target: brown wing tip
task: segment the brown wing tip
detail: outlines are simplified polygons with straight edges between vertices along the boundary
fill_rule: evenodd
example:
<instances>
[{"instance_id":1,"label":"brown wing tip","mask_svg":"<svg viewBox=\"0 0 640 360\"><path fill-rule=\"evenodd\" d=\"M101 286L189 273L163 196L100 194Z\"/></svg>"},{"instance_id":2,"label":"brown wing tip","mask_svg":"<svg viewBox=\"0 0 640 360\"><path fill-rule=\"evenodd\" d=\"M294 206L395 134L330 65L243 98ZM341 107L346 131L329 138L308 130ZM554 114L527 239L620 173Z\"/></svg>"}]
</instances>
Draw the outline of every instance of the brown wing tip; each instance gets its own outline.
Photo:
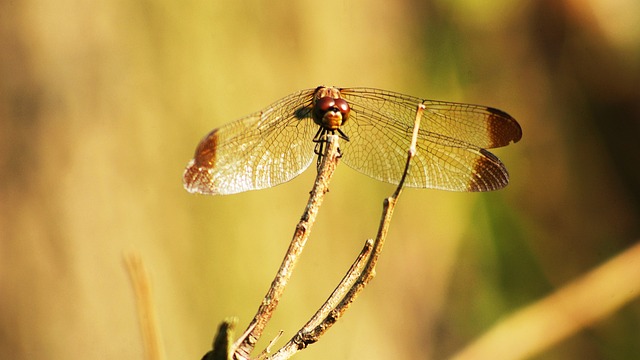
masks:
<instances>
[{"instance_id":1,"label":"brown wing tip","mask_svg":"<svg viewBox=\"0 0 640 360\"><path fill-rule=\"evenodd\" d=\"M211 169L195 165L195 160L191 160L185 170L183 176L183 184L185 189L190 193L194 193L214 195L218 193L210 186L213 182L213 174Z\"/></svg>"},{"instance_id":2,"label":"brown wing tip","mask_svg":"<svg viewBox=\"0 0 640 360\"><path fill-rule=\"evenodd\" d=\"M487 150L481 149L480 151L483 156L477 159L473 167L473 179L469 184L468 191L475 192L484 192L498 190L507 186L509 182L509 175L507 170L503 163L493 154Z\"/></svg>"},{"instance_id":3,"label":"brown wing tip","mask_svg":"<svg viewBox=\"0 0 640 360\"><path fill-rule=\"evenodd\" d=\"M211 186L213 182L213 173L212 169L216 160L217 147L218 141L218 129L214 129L201 140L195 151L194 157L189 163L183 174L183 184L185 189L190 193L211 194L218 194Z\"/></svg>"},{"instance_id":4,"label":"brown wing tip","mask_svg":"<svg viewBox=\"0 0 640 360\"><path fill-rule=\"evenodd\" d=\"M201 140L196 149L193 160L197 166L203 166L212 167L215 162L218 142L218 129L215 129L206 136Z\"/></svg>"},{"instance_id":5,"label":"brown wing tip","mask_svg":"<svg viewBox=\"0 0 640 360\"><path fill-rule=\"evenodd\" d=\"M490 114L488 119L489 125L489 131L492 136L492 141L491 148L505 146L509 144L518 142L522 137L522 130L520 125L514 118L504 111L495 108L489 107L487 109Z\"/></svg>"}]
</instances>

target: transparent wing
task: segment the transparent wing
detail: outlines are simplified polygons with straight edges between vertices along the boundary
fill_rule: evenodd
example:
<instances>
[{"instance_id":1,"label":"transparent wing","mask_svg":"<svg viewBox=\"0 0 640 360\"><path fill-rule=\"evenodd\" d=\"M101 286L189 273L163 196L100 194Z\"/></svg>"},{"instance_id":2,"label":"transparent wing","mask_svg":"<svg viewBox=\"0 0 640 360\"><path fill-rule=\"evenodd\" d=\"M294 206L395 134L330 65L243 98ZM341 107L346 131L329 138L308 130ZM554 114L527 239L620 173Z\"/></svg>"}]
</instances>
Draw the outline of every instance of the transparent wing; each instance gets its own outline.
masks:
<instances>
[{"instance_id":1,"label":"transparent wing","mask_svg":"<svg viewBox=\"0 0 640 360\"><path fill-rule=\"evenodd\" d=\"M214 130L201 141L196 150L194 157L188 165L183 176L184 187L190 192L215 195L239 193L244 191L268 188L289 181L305 170L314 158L314 144L312 140L318 128L311 118L310 113L314 89L308 89L290 95L274 103L263 110L223 126Z\"/></svg>"},{"instance_id":2,"label":"transparent wing","mask_svg":"<svg viewBox=\"0 0 640 360\"><path fill-rule=\"evenodd\" d=\"M417 153L412 162L405 186L456 191L489 191L505 187L508 182L507 170L497 157L483 149L504 146L521 138L521 128L511 116L497 109L482 106L426 100L387 91L365 88L340 89L342 97L352 106L349 120L340 128L352 141L341 143L344 162L351 167L373 178L395 184L399 182L403 172L418 104L424 104L426 108L422 116L417 146Z\"/></svg>"}]
</instances>

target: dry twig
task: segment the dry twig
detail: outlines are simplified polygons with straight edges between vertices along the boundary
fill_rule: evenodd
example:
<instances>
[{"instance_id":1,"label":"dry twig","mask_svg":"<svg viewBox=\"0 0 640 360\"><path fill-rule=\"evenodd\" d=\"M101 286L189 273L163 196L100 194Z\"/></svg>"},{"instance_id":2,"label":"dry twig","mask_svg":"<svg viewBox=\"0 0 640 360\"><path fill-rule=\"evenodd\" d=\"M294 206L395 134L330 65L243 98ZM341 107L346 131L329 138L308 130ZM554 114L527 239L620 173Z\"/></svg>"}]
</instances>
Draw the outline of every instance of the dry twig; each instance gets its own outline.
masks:
<instances>
[{"instance_id":1,"label":"dry twig","mask_svg":"<svg viewBox=\"0 0 640 360\"><path fill-rule=\"evenodd\" d=\"M636 244L594 269L586 273L549 295L515 312L502 320L451 358L457 360L492 358L503 359L519 359L532 358L556 344L607 317L640 296L640 241Z\"/></svg>"},{"instance_id":2,"label":"dry twig","mask_svg":"<svg viewBox=\"0 0 640 360\"><path fill-rule=\"evenodd\" d=\"M298 351L315 342L334 324L338 321L350 306L358 295L375 275L375 267L384 244L394 209L403 186L412 159L415 155L417 137L421 119L425 106L420 104L417 108L410 147L409 146L407 159L402 177L393 195L384 200L383 213L375 241L367 240L363 249L339 285L307 324L284 346L273 355L269 360L276 360L287 359Z\"/></svg>"},{"instance_id":3,"label":"dry twig","mask_svg":"<svg viewBox=\"0 0 640 360\"><path fill-rule=\"evenodd\" d=\"M292 240L279 269L254 318L249 325L249 331L236 342L232 348L234 359L249 359L250 355L277 306L298 259L305 245L325 194L328 190L328 185L337 165L339 156L338 135L327 135L325 151L318 169L318 173L306 207L300 221L297 225Z\"/></svg>"},{"instance_id":4,"label":"dry twig","mask_svg":"<svg viewBox=\"0 0 640 360\"><path fill-rule=\"evenodd\" d=\"M140 256L138 253L129 253L124 256L126 266L134 291L136 302L139 321L144 348L145 358L149 360L161 360L165 358L153 299L151 285L148 273Z\"/></svg>"}]
</instances>

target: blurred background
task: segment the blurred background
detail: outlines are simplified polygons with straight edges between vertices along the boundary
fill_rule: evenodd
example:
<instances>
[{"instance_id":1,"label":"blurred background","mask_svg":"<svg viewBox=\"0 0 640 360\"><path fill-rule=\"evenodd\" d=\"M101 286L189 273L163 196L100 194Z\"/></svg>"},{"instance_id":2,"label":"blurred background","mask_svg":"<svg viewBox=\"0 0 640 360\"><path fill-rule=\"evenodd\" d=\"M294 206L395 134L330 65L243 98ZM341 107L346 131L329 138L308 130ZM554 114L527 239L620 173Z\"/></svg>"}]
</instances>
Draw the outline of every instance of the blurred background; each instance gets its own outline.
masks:
<instances>
[{"instance_id":1,"label":"blurred background","mask_svg":"<svg viewBox=\"0 0 640 360\"><path fill-rule=\"evenodd\" d=\"M296 357L303 359L440 359L452 356L511 313L548 295L635 244L640 237L640 4L635 0L450 1L200 1L138 1L0 1L0 359L140 359L144 357L133 292L122 256L137 251L149 270L166 359L200 359L207 350L219 322L229 315L240 317L239 332L250 322L280 263L305 204L314 176L313 170L277 188L222 197L193 196L182 190L181 175L199 140L213 128L260 109L289 93L319 85L376 87L425 98L490 105L505 110L521 123L524 135L520 143L495 151L511 172L511 184L504 190L486 195L408 189L399 202L375 278L343 319L324 337ZM383 200L394 188L340 166L296 272L259 348L283 329L282 345L312 314L337 283L367 238L375 237ZM640 353L640 301L636 299L597 322L534 355L536 359L633 359Z\"/></svg>"}]
</instances>

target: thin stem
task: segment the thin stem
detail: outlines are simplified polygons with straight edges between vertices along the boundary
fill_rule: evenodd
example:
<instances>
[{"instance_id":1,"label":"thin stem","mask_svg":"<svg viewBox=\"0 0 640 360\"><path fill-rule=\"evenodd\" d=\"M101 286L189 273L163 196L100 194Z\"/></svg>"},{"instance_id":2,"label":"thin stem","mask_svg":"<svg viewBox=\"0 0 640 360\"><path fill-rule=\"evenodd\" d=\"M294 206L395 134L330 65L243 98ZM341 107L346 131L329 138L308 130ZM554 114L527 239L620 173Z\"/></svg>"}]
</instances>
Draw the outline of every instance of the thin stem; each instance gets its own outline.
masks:
<instances>
[{"instance_id":1,"label":"thin stem","mask_svg":"<svg viewBox=\"0 0 640 360\"><path fill-rule=\"evenodd\" d=\"M411 161L415 155L418 132L422 115L425 108L424 104L418 104L416 114L411 141L403 174L395 191L390 197L385 199L383 205L383 211L377 235L373 245L373 249L368 249L371 241L367 241L363 250L356 260L347 274L329 298L307 324L284 346L269 359L274 360L287 359L298 351L315 342L334 324L339 320L364 288L375 275L375 268L386 238L395 206L398 198L403 188L406 177L408 173ZM364 260L368 260L355 280L351 278L358 274ZM343 298L334 306L335 302L344 294ZM319 316L325 317L318 323Z\"/></svg>"},{"instance_id":2,"label":"thin stem","mask_svg":"<svg viewBox=\"0 0 640 360\"><path fill-rule=\"evenodd\" d=\"M636 244L597 267L585 273L547 296L520 309L509 315L450 358L456 360L483 359L487 358L502 359L522 359L535 358L546 352L553 346L585 329L590 329L596 324L632 302L636 303L640 293L640 238Z\"/></svg>"},{"instance_id":3,"label":"thin stem","mask_svg":"<svg viewBox=\"0 0 640 360\"><path fill-rule=\"evenodd\" d=\"M148 273L140 256L138 253L129 253L124 256L126 266L134 289L139 320L145 352L145 359L150 360L161 360L165 358L158 323L157 316L153 300L152 288Z\"/></svg>"},{"instance_id":4,"label":"thin stem","mask_svg":"<svg viewBox=\"0 0 640 360\"><path fill-rule=\"evenodd\" d=\"M249 331L234 344L234 359L240 360L249 359L250 355L263 332L266 325L272 316L281 298L283 292L291 276L292 272L305 245L325 194L328 190L328 185L338 162L339 155L337 135L327 135L326 146L314 185L310 193L310 197L300 221L297 225L291 242L279 269L260 306L254 318L248 326Z\"/></svg>"}]
</instances>

